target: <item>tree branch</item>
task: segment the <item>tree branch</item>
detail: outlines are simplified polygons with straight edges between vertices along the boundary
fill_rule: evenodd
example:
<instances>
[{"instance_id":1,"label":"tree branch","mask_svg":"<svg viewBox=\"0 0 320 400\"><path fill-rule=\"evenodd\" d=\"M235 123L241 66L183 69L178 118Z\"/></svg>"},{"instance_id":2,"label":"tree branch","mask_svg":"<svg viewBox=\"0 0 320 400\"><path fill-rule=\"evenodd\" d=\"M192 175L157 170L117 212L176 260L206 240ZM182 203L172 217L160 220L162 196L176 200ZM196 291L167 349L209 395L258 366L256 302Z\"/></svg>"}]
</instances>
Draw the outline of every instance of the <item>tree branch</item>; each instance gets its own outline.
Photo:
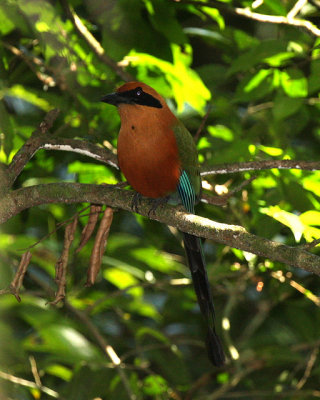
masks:
<instances>
[{"instance_id":1,"label":"tree branch","mask_svg":"<svg viewBox=\"0 0 320 400\"><path fill-rule=\"evenodd\" d=\"M139 208L139 214L175 227L182 231L248 252L293 266L301 268L314 273L320 275L320 257L304 250L299 247L290 247L249 233L241 226L223 224L198 216L190 214L169 205L157 208L156 215L149 214L150 206L148 199L143 199ZM114 208L119 208L131 212L131 205L134 192L121 189L112 185L99 185L72 183L53 183L22 188L11 192L2 198L0 205L0 223L4 222L28 208L43 204L56 203L70 204L84 202L107 205Z\"/></svg>"},{"instance_id":2,"label":"tree branch","mask_svg":"<svg viewBox=\"0 0 320 400\"><path fill-rule=\"evenodd\" d=\"M278 169L298 169L302 170L315 171L320 170L320 162L316 161L307 161L285 160L265 160L261 161L256 161L222 164L212 166L208 170L207 166L201 173L201 176L205 176L217 174L226 174L260 170L277 168Z\"/></svg>"},{"instance_id":3,"label":"tree branch","mask_svg":"<svg viewBox=\"0 0 320 400\"><path fill-rule=\"evenodd\" d=\"M54 109L49 112L38 128L14 156L12 161L6 169L6 187L10 188L22 171L25 166L37 151L41 149L51 150L68 151L75 152L95 159L101 162L112 166L118 168L117 157L111 150L85 141L74 139L55 138L50 136L47 132L51 127L54 121L58 116L60 110ZM1 177L1 169L0 171L0 179Z\"/></svg>"},{"instance_id":4,"label":"tree branch","mask_svg":"<svg viewBox=\"0 0 320 400\"><path fill-rule=\"evenodd\" d=\"M177 3L186 4L191 4L197 7L206 7L215 8L223 12L227 12L232 14L237 15L253 20L265 23L279 24L283 25L294 26L303 29L314 36L320 37L320 29L308 20L295 18L296 15L301 4L297 4L297 8L293 8L286 16L270 15L262 14L255 12L251 11L249 7L245 8L238 8L240 7L233 8L217 1L206 2L202 1L186 0L170 0Z\"/></svg>"},{"instance_id":5,"label":"tree branch","mask_svg":"<svg viewBox=\"0 0 320 400\"><path fill-rule=\"evenodd\" d=\"M40 148L45 135L52 126L54 122L58 116L61 111L57 109L52 109L54 110L49 111L37 129L33 132L31 136L27 141L14 156L12 161L7 168L7 184L10 189L14 182L21 172L27 163L32 157L36 151Z\"/></svg>"}]
</instances>

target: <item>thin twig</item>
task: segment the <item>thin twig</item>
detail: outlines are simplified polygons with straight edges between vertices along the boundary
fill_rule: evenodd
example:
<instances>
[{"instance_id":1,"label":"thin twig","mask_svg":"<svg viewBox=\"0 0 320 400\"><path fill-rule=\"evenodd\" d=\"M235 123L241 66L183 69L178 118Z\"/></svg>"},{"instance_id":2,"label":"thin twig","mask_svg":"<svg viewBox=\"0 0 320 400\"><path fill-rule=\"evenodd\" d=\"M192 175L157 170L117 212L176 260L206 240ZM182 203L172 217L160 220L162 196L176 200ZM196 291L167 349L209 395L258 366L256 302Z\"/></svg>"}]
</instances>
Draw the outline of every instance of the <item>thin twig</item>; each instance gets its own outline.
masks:
<instances>
[{"instance_id":1,"label":"thin twig","mask_svg":"<svg viewBox=\"0 0 320 400\"><path fill-rule=\"evenodd\" d=\"M204 387L208 385L212 382L213 378L212 374L211 372L207 372L202 375L193 383L188 391L185 396L185 400L191 400L195 398L196 398L195 393Z\"/></svg>"},{"instance_id":2,"label":"thin twig","mask_svg":"<svg viewBox=\"0 0 320 400\"><path fill-rule=\"evenodd\" d=\"M83 217L84 217L90 214L80 214L82 213L90 207L90 205L88 205L73 215L69 218L57 224L55 229L54 229L34 243L26 248L22 248L18 250L22 251L25 250L29 250L33 248L54 234L61 228L73 221L76 216Z\"/></svg>"},{"instance_id":3,"label":"thin twig","mask_svg":"<svg viewBox=\"0 0 320 400\"><path fill-rule=\"evenodd\" d=\"M213 205L219 206L223 206L227 204L229 199L237 193L241 191L244 187L248 185L254 180L258 177L254 176L253 176L248 179L245 180L240 184L231 190L226 194L221 195L217 196L209 195L202 193L201 200L202 200L206 203Z\"/></svg>"},{"instance_id":4,"label":"thin twig","mask_svg":"<svg viewBox=\"0 0 320 400\"><path fill-rule=\"evenodd\" d=\"M311 354L309 359L303 376L300 380L296 385L296 387L299 391L304 386L311 374L312 368L313 368L317 358L319 351L319 347L315 347L317 348L314 348Z\"/></svg>"},{"instance_id":5,"label":"thin twig","mask_svg":"<svg viewBox=\"0 0 320 400\"><path fill-rule=\"evenodd\" d=\"M61 3L68 17L73 24L77 33L81 38L85 40L91 49L98 57L102 62L113 70L119 77L125 81L130 81L134 80L132 76L128 73L105 53L104 49L83 23L76 13L70 5L67 0L60 0Z\"/></svg>"},{"instance_id":6,"label":"thin twig","mask_svg":"<svg viewBox=\"0 0 320 400\"><path fill-rule=\"evenodd\" d=\"M318 239L314 239L312 242L306 243L300 246L302 248L306 250L309 250L315 247L320 244L320 238Z\"/></svg>"},{"instance_id":7,"label":"thin twig","mask_svg":"<svg viewBox=\"0 0 320 400\"><path fill-rule=\"evenodd\" d=\"M136 400L136 396L131 389L129 381L124 370L121 365L121 360L114 349L105 339L87 315L82 311L73 307L68 301L65 301L66 308L74 314L88 330L92 336L98 344L102 350L104 354L107 354L112 363L114 367L117 371L127 393L130 400Z\"/></svg>"},{"instance_id":8,"label":"thin twig","mask_svg":"<svg viewBox=\"0 0 320 400\"><path fill-rule=\"evenodd\" d=\"M298 19L281 16L267 15L254 12L247 8L235 8L234 11L237 15L240 15L250 19L255 20L260 22L278 24L292 26L305 29L308 32L318 37L320 36L320 30L314 24L307 20Z\"/></svg>"},{"instance_id":9,"label":"thin twig","mask_svg":"<svg viewBox=\"0 0 320 400\"><path fill-rule=\"evenodd\" d=\"M35 380L36 385L39 387L43 386L42 385L40 377L35 359L33 355L29 356L29 360L31 368L31 371L33 376Z\"/></svg>"},{"instance_id":10,"label":"thin twig","mask_svg":"<svg viewBox=\"0 0 320 400\"><path fill-rule=\"evenodd\" d=\"M320 30L314 24L307 20L303 19L291 18L287 16L282 16L261 14L256 12L251 11L249 7L245 8L238 8L240 7L233 8L220 2L216 1L212 1L208 2L191 0L170 0L177 3L186 4L191 4L197 7L207 7L216 8L222 12L225 12L244 17L253 20L265 23L279 24L283 25L292 26L306 30L308 33L318 37L320 36Z\"/></svg>"},{"instance_id":11,"label":"thin twig","mask_svg":"<svg viewBox=\"0 0 320 400\"><path fill-rule=\"evenodd\" d=\"M27 379L20 378L2 371L0 371L0 378L18 385L23 386L34 389L37 389L51 397L56 398L60 398L59 393L43 385L39 386L34 382L26 380Z\"/></svg>"},{"instance_id":12,"label":"thin twig","mask_svg":"<svg viewBox=\"0 0 320 400\"><path fill-rule=\"evenodd\" d=\"M287 281L290 285L291 286L302 294L310 300L317 306L320 307L320 297L314 295L311 291L307 289L297 282L295 280L291 279L292 274L293 273L289 272L285 275L284 275L283 271L279 270L277 271L273 271L271 272L271 276L276 279L280 282L283 283Z\"/></svg>"},{"instance_id":13,"label":"thin twig","mask_svg":"<svg viewBox=\"0 0 320 400\"><path fill-rule=\"evenodd\" d=\"M224 396L224 394L238 385L244 378L257 369L259 369L257 367L253 368L246 367L246 368L237 372L223 385L218 389L214 391L211 395L208 396L208 400L214 400L219 399Z\"/></svg>"},{"instance_id":14,"label":"thin twig","mask_svg":"<svg viewBox=\"0 0 320 400\"><path fill-rule=\"evenodd\" d=\"M21 260L18 269L10 285L10 293L12 293L16 298L19 303L21 300L19 293L21 286L22 286L24 277L31 259L32 255L30 251L27 251L22 255Z\"/></svg>"},{"instance_id":15,"label":"thin twig","mask_svg":"<svg viewBox=\"0 0 320 400\"><path fill-rule=\"evenodd\" d=\"M212 108L210 104L209 103L207 111L202 120L194 137L195 144L196 143L199 141L200 137L205 125L210 113Z\"/></svg>"},{"instance_id":16,"label":"thin twig","mask_svg":"<svg viewBox=\"0 0 320 400\"><path fill-rule=\"evenodd\" d=\"M288 11L287 17L289 20L296 17L296 16L308 2L308 0L298 0L289 12Z\"/></svg>"},{"instance_id":17,"label":"thin twig","mask_svg":"<svg viewBox=\"0 0 320 400\"><path fill-rule=\"evenodd\" d=\"M239 173L242 172L255 171L269 169L295 169L311 171L316 171L320 170L320 161L309 161L287 160L264 160L262 161L255 161L234 163L222 164L216 165L209 168L208 167L204 167L201 173L201 176L205 176L219 174Z\"/></svg>"},{"instance_id":18,"label":"thin twig","mask_svg":"<svg viewBox=\"0 0 320 400\"><path fill-rule=\"evenodd\" d=\"M40 67L44 68L44 62L43 64L42 60L37 57L32 56L28 56L25 52L18 48L10 44L3 41L1 42L3 46L13 53L13 54L22 59L36 76L44 85L49 86L51 87L56 85L56 81L55 80L52 76L45 74L38 69Z\"/></svg>"},{"instance_id":19,"label":"thin twig","mask_svg":"<svg viewBox=\"0 0 320 400\"><path fill-rule=\"evenodd\" d=\"M264 397L271 399L275 398L277 399L281 398L288 399L302 398L303 400L308 399L320 398L320 391L316 390L311 390L313 389L303 391L289 390L285 390L277 392L276 398L274 389L272 390L266 390L234 391L229 393L225 393L222 398L227 398L239 400L241 397L245 400L249 398L253 398L254 400L263 398Z\"/></svg>"}]
</instances>

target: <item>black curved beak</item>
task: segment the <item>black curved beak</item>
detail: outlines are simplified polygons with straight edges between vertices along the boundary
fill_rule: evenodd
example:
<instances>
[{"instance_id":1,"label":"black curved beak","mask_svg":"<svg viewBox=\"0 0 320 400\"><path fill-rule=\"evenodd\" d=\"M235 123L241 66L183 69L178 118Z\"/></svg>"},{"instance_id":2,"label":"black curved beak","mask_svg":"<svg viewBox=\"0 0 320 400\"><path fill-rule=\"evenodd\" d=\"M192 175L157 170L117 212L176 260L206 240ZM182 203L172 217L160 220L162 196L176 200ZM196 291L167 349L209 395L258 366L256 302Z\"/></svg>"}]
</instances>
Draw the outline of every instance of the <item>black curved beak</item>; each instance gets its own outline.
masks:
<instances>
[{"instance_id":1,"label":"black curved beak","mask_svg":"<svg viewBox=\"0 0 320 400\"><path fill-rule=\"evenodd\" d=\"M100 101L105 102L112 105L117 106L123 103L129 103L128 98L124 96L123 96L119 93L115 92L102 96L104 97L101 97Z\"/></svg>"}]
</instances>

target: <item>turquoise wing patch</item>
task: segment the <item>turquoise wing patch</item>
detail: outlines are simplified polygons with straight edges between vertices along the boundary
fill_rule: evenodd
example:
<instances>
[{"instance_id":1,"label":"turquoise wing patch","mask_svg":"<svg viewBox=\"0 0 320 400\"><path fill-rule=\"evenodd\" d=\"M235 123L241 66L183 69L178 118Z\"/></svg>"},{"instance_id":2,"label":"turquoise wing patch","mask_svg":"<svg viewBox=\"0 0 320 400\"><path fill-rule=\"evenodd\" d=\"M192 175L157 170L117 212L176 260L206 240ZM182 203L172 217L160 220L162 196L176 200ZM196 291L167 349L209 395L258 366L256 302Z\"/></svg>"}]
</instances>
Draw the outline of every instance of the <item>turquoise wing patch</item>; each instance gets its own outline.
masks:
<instances>
[{"instance_id":1,"label":"turquoise wing patch","mask_svg":"<svg viewBox=\"0 0 320 400\"><path fill-rule=\"evenodd\" d=\"M194 206L196 202L196 194L194 190L189 177L186 171L182 171L182 173L179 180L178 188L178 192L180 196L182 203L188 212L193 213L194 213Z\"/></svg>"}]
</instances>

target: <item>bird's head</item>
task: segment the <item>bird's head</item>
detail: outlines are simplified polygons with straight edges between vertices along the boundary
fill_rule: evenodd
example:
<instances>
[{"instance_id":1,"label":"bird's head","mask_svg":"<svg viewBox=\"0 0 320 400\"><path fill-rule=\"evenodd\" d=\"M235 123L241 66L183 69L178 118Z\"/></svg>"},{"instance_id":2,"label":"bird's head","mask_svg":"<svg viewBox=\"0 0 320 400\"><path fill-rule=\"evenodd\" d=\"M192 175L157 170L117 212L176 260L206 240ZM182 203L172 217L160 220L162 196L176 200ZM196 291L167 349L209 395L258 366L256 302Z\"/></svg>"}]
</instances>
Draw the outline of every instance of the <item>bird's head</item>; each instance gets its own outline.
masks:
<instances>
[{"instance_id":1,"label":"bird's head","mask_svg":"<svg viewBox=\"0 0 320 400\"><path fill-rule=\"evenodd\" d=\"M121 86L114 92L106 95L101 98L101 101L114 105L120 108L130 106L140 106L153 108L160 109L167 106L164 99L151 87L141 82L128 82Z\"/></svg>"}]
</instances>

